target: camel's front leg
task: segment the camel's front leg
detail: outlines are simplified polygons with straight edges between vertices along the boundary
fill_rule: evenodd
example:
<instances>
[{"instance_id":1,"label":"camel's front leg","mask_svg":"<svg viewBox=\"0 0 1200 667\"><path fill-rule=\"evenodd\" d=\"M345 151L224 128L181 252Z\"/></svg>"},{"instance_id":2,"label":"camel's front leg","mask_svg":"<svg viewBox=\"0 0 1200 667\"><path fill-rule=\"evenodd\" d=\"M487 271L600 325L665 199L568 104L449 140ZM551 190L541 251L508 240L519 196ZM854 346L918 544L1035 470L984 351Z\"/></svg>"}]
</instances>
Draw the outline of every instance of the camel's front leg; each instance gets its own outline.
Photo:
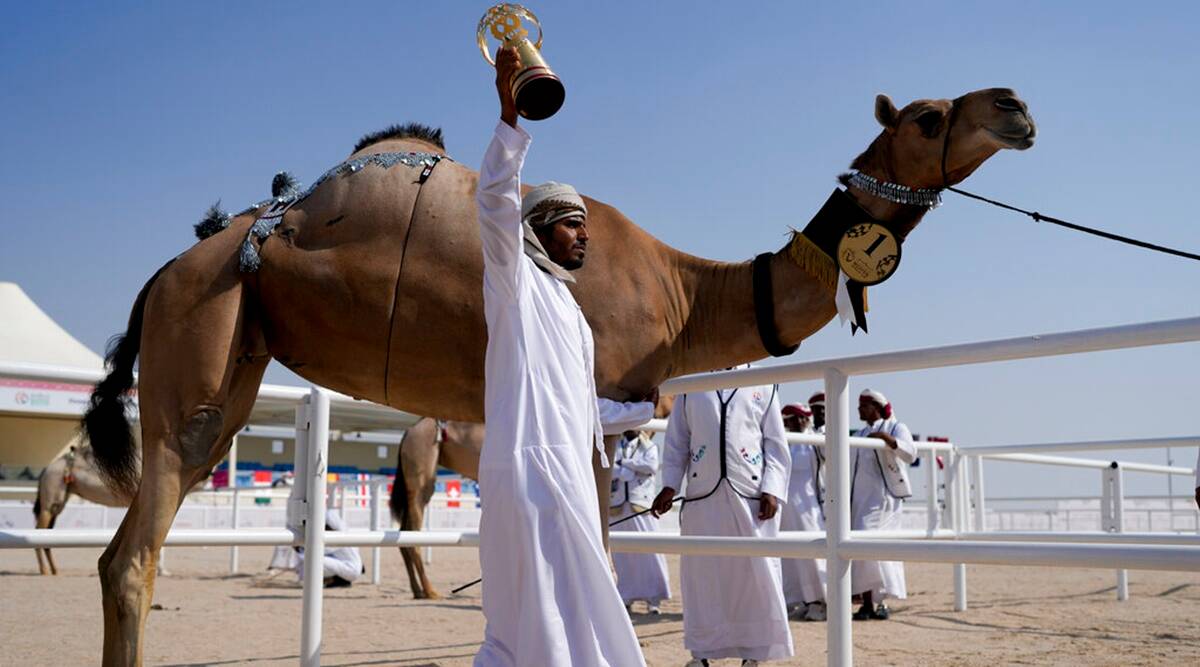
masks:
<instances>
[{"instance_id":1,"label":"camel's front leg","mask_svg":"<svg viewBox=\"0 0 1200 667\"><path fill-rule=\"evenodd\" d=\"M607 468L601 466L598 452L593 451L593 468L597 491L603 543L607 552L609 548L609 506L611 491L611 466ZM604 440L606 453L610 462L613 460L617 443L622 436L614 435L606 436Z\"/></svg>"}]
</instances>

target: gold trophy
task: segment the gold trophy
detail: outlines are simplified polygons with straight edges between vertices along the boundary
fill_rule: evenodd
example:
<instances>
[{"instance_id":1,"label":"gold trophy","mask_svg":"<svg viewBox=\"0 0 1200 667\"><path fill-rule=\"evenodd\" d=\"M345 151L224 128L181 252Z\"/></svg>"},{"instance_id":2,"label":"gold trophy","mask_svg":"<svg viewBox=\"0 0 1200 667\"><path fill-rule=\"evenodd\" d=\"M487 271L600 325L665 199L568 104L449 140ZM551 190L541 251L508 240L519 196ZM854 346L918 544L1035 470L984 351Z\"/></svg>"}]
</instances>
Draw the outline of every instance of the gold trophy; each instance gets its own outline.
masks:
<instances>
[{"instance_id":1,"label":"gold trophy","mask_svg":"<svg viewBox=\"0 0 1200 667\"><path fill-rule=\"evenodd\" d=\"M489 64L496 66L492 55L495 49L490 47L487 38L488 33L506 47L513 47L517 49L522 67L515 74L510 84L519 114L525 118L536 121L550 117L560 109L565 99L565 89L560 79L549 67L541 55L542 33L540 23L533 13L522 5L505 3L492 6L481 19L477 31L478 44L483 55ZM528 25L537 30L537 41L530 41Z\"/></svg>"}]
</instances>

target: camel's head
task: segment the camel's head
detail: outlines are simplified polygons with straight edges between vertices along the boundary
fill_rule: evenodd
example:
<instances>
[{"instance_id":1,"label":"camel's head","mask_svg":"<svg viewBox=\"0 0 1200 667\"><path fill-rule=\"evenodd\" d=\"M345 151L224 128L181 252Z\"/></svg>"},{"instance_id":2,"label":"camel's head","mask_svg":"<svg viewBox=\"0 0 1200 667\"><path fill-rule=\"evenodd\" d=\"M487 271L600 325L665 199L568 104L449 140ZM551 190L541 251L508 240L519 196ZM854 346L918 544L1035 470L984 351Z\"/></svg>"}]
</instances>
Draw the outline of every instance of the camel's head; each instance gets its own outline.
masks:
<instances>
[{"instance_id":1,"label":"camel's head","mask_svg":"<svg viewBox=\"0 0 1200 667\"><path fill-rule=\"evenodd\" d=\"M876 97L875 116L884 129L868 150L858 157L852 166L874 177L914 188L936 188L961 182L997 151L1007 148L1023 150L1032 146L1037 131L1025 103L1009 88L989 88L968 93L954 100L917 100L898 110L888 96L881 94Z\"/></svg>"}]
</instances>

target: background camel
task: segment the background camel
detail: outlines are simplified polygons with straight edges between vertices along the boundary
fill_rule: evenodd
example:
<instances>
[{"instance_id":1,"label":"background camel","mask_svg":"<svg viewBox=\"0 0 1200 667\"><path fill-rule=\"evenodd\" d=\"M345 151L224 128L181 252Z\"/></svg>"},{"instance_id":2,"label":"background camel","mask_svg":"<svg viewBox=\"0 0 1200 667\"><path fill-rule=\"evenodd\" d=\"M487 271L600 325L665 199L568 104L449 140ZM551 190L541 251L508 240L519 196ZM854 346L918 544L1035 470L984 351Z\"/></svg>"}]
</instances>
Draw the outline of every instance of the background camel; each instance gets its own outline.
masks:
<instances>
[{"instance_id":1,"label":"background camel","mask_svg":"<svg viewBox=\"0 0 1200 667\"><path fill-rule=\"evenodd\" d=\"M33 508L36 529L52 529L71 495L76 495L90 502L108 507L129 507L132 497L121 492L120 488L110 484L97 465L92 447L85 445L74 445L44 468L38 479L38 490ZM49 548L35 549L41 575L57 575L58 571ZM161 556L155 564L158 575L168 575Z\"/></svg>"},{"instance_id":2,"label":"background camel","mask_svg":"<svg viewBox=\"0 0 1200 667\"><path fill-rule=\"evenodd\" d=\"M72 447L49 464L42 472L38 480L38 490L33 509L37 529L53 528L58 516L63 510L69 498L73 494L94 503L110 507L128 507L132 497L109 485L96 464L91 446L72 446ZM35 549L41 575L58 574L51 549Z\"/></svg>"},{"instance_id":3,"label":"background camel","mask_svg":"<svg viewBox=\"0 0 1200 667\"><path fill-rule=\"evenodd\" d=\"M99 563L105 618L104 663L140 664L144 623L153 596L154 562L184 494L224 457L233 436L246 422L267 363L273 357L308 380L338 391L419 414L466 421L482 420L485 327L482 304L482 257L473 195L478 174L442 156L441 133L409 125L367 137L345 161L294 202L286 196L247 211L158 270L136 298L125 335L109 354L110 374L97 386L84 421L100 465L115 483L137 491L132 506ZM588 198L590 254L572 289L594 332L597 392L616 401L643 396L667 378L757 360L767 355L756 326L752 265L704 260L666 246L608 205ZM954 100L917 100L899 111L885 95L877 97L874 114L884 128L851 166L877 179L916 188L937 188L962 181L1000 149L1031 147L1036 130L1025 105L1011 89L997 88L971 92ZM775 286L768 326L783 345L795 345L826 324L835 313L832 258L804 256L804 237L794 236L785 248L769 255L767 270ZM905 238L928 209L891 203L853 189L848 192L868 214ZM124 407L140 353L139 394L143 448L141 484L136 486L136 455ZM602 517L607 504L608 470L596 469Z\"/></svg>"},{"instance_id":4,"label":"background camel","mask_svg":"<svg viewBox=\"0 0 1200 667\"><path fill-rule=\"evenodd\" d=\"M439 422L431 418L424 418L406 431L398 450L397 471L389 502L393 518L400 524L401 530L420 530L423 525L424 515L434 491L438 466L445 467L473 480L478 480L478 465L485 432L482 424L455 421ZM400 547L401 552L409 578L414 599L438 599L442 597L429 581L418 549L413 547Z\"/></svg>"}]
</instances>

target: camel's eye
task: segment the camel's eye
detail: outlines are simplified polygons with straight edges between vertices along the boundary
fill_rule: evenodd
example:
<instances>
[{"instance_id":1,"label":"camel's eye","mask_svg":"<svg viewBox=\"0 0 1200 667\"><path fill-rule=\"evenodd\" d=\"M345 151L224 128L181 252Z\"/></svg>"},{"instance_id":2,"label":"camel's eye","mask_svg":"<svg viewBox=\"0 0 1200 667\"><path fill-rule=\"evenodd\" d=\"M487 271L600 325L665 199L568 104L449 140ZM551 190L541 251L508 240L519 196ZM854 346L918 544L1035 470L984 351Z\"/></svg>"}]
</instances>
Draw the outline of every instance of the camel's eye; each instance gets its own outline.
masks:
<instances>
[{"instance_id":1,"label":"camel's eye","mask_svg":"<svg viewBox=\"0 0 1200 667\"><path fill-rule=\"evenodd\" d=\"M931 110L920 113L916 118L915 121L920 128L923 135L927 137L932 137L936 136L940 128L943 115L940 111Z\"/></svg>"}]
</instances>

